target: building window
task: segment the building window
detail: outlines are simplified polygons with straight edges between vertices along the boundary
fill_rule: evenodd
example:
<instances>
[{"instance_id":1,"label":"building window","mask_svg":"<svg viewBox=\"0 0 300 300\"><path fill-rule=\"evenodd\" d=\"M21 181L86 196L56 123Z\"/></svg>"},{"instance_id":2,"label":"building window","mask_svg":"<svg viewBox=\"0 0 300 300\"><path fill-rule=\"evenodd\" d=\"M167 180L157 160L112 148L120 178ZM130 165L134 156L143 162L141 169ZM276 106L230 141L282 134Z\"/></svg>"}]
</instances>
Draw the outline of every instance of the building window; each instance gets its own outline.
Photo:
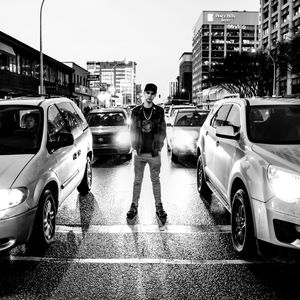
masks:
<instances>
[{"instance_id":1,"label":"building window","mask_svg":"<svg viewBox=\"0 0 300 300\"><path fill-rule=\"evenodd\" d=\"M5 70L16 73L17 71L16 61L16 57L3 53L0 52L0 70Z\"/></svg>"}]
</instances>

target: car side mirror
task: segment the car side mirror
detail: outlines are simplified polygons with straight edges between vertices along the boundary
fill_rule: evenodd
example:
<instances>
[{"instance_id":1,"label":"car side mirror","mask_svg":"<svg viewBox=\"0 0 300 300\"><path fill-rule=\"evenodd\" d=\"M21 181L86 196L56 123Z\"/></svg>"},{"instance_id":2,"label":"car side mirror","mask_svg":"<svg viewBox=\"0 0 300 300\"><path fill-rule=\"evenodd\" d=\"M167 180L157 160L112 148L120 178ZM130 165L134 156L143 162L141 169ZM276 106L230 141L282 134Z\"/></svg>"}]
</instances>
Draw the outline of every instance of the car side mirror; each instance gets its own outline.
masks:
<instances>
[{"instance_id":1,"label":"car side mirror","mask_svg":"<svg viewBox=\"0 0 300 300\"><path fill-rule=\"evenodd\" d=\"M64 147L69 146L74 144L74 138L72 134L73 133L66 132L62 132L58 134L56 139L48 142L48 149L50 153L54 152L57 149Z\"/></svg>"},{"instance_id":2,"label":"car side mirror","mask_svg":"<svg viewBox=\"0 0 300 300\"><path fill-rule=\"evenodd\" d=\"M237 133L234 131L234 127L232 126L220 126L216 127L216 136L218 137L237 140L240 138L240 134L239 132Z\"/></svg>"}]
</instances>

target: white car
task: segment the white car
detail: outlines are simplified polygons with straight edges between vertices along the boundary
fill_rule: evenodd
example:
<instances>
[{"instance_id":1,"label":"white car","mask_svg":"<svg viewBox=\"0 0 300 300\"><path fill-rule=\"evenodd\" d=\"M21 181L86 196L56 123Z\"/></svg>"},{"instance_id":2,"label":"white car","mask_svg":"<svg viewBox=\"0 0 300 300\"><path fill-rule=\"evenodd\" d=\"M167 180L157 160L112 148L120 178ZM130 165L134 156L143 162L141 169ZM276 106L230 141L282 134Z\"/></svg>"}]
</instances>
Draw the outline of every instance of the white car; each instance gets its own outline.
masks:
<instances>
[{"instance_id":1,"label":"white car","mask_svg":"<svg viewBox=\"0 0 300 300\"><path fill-rule=\"evenodd\" d=\"M166 118L166 125L169 126L173 123L175 114L177 110L182 109L195 108L195 106L193 105L188 105L190 104L184 105L174 105L174 104L169 107L168 112Z\"/></svg>"},{"instance_id":2,"label":"white car","mask_svg":"<svg viewBox=\"0 0 300 300\"><path fill-rule=\"evenodd\" d=\"M257 250L255 241L261 241L284 247L300 250L300 99L274 98L265 98L247 99L234 98L217 101L201 129L197 145L198 151L197 174L197 187L200 194L209 194L212 190L231 214L232 242L235 251L241 255L247 255Z\"/></svg>"},{"instance_id":3,"label":"white car","mask_svg":"<svg viewBox=\"0 0 300 300\"><path fill-rule=\"evenodd\" d=\"M199 109L195 108L190 108L186 109L180 109L176 111L174 118L167 137L167 148L171 153L171 160L177 163L178 157L191 156L196 156L197 152L196 149L196 145L199 135L199 131L205 120L209 112L208 110Z\"/></svg>"},{"instance_id":4,"label":"white car","mask_svg":"<svg viewBox=\"0 0 300 300\"><path fill-rule=\"evenodd\" d=\"M93 157L92 146L92 135L84 116L74 102L66 98L36 99L28 98L13 100L0 100L0 107L0 204L0 251L9 249L23 243L42 249L49 245L54 238L57 209L62 202L76 187L81 194L87 194L91 188L92 180L92 171L90 163Z\"/></svg>"}]
</instances>

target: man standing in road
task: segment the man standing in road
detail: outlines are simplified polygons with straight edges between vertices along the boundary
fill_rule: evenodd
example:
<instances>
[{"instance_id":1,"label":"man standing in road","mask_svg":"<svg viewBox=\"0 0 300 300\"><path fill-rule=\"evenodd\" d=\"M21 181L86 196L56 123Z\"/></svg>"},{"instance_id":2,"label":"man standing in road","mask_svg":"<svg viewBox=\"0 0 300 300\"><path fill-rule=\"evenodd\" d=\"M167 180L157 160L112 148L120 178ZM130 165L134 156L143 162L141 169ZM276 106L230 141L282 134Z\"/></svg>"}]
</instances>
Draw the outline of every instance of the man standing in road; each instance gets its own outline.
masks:
<instances>
[{"instance_id":1,"label":"man standing in road","mask_svg":"<svg viewBox=\"0 0 300 300\"><path fill-rule=\"evenodd\" d=\"M138 211L138 201L139 201L145 166L149 164L152 185L156 208L156 213L159 218L166 218L167 215L163 208L161 200L160 167L161 169L161 150L164 144L164 140L166 136L166 126L163 108L154 104L153 101L157 93L157 86L151 82L145 85L144 94L144 99L143 104L136 107L132 110L131 117L131 126L130 130L134 159L134 175L133 193L131 206L127 214L127 219L133 219L136 215Z\"/></svg>"}]
</instances>

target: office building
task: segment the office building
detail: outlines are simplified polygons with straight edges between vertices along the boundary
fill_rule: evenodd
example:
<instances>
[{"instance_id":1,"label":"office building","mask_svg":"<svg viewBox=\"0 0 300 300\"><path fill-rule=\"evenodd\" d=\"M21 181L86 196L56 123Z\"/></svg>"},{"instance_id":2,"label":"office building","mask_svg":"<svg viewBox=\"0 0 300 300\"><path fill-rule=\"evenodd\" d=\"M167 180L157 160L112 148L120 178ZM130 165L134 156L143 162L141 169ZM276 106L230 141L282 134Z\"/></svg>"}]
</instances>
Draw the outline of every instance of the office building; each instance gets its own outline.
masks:
<instances>
[{"instance_id":1,"label":"office building","mask_svg":"<svg viewBox=\"0 0 300 300\"><path fill-rule=\"evenodd\" d=\"M169 97L173 98L178 92L178 82L176 81L170 81L169 84Z\"/></svg>"},{"instance_id":2,"label":"office building","mask_svg":"<svg viewBox=\"0 0 300 300\"><path fill-rule=\"evenodd\" d=\"M95 88L106 89L110 94L120 96L122 99L122 103L117 103L120 105L132 104L136 103L136 62L132 61L127 62L123 61L87 61L87 69L90 73L90 87Z\"/></svg>"},{"instance_id":3,"label":"office building","mask_svg":"<svg viewBox=\"0 0 300 300\"><path fill-rule=\"evenodd\" d=\"M193 30L192 55L192 64L193 68L192 81L192 87L193 101L197 101L197 96L203 90L209 87L207 81L210 67L221 62L226 55L244 52L251 52L258 47L259 35L258 37L259 21L259 12L235 11L203 11L195 25Z\"/></svg>"},{"instance_id":4,"label":"office building","mask_svg":"<svg viewBox=\"0 0 300 300\"><path fill-rule=\"evenodd\" d=\"M262 35L261 42L261 46L264 51L268 51L272 56L272 51L278 42L286 41L290 41L294 36L300 32L300 0L260 0L261 10L261 31ZM280 74L277 65L276 68L276 95L283 95L300 94L300 76L291 72L291 70L288 70L287 74Z\"/></svg>"},{"instance_id":5,"label":"office building","mask_svg":"<svg viewBox=\"0 0 300 300\"><path fill-rule=\"evenodd\" d=\"M94 95L92 90L89 86L89 82L88 80L89 76L89 72L85 69L77 64L73 62L64 62L64 64L70 67L74 70L73 77L74 88L73 97L76 103L82 111L83 111L86 106L91 106L91 107L97 104L97 95L95 92Z\"/></svg>"},{"instance_id":6,"label":"office building","mask_svg":"<svg viewBox=\"0 0 300 300\"><path fill-rule=\"evenodd\" d=\"M180 59L179 70L179 89L181 96L187 99L191 100L192 90L192 52L185 52L181 55Z\"/></svg>"}]
</instances>

